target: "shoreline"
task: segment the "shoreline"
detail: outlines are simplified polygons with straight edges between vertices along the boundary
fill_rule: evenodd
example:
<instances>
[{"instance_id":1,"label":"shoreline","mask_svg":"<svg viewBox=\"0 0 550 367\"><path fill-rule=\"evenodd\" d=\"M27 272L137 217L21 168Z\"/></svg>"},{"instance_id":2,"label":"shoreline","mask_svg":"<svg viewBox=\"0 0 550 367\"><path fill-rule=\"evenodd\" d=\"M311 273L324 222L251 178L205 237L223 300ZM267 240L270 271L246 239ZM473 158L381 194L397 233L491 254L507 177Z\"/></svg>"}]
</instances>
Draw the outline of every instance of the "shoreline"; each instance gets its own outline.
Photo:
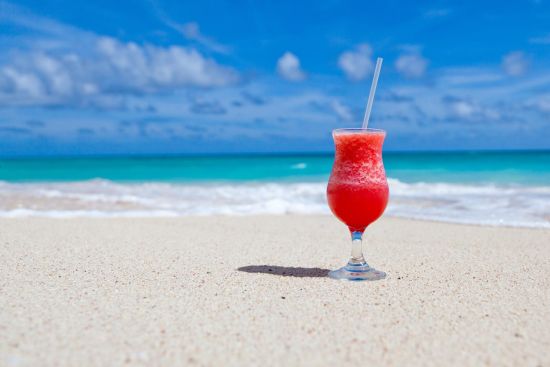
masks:
<instances>
[{"instance_id":1,"label":"shoreline","mask_svg":"<svg viewBox=\"0 0 550 367\"><path fill-rule=\"evenodd\" d=\"M31 216L49 217L170 217L202 215L313 215L330 213L326 200L326 182L272 182L214 183L206 184L157 182L123 183L106 180L79 182L19 184L0 182L0 217ZM471 185L444 183L420 183L409 184L389 177L390 201L384 214L394 217L482 225L534 228L550 228L550 185L527 187L484 185Z\"/></svg>"},{"instance_id":2,"label":"shoreline","mask_svg":"<svg viewBox=\"0 0 550 367\"><path fill-rule=\"evenodd\" d=\"M173 220L180 219L217 217L224 218L243 218L266 217L329 217L334 218L333 213L310 213L258 214L206 214L202 215L190 214L166 214L150 215L146 211L138 213L109 213L101 212L97 213L91 212L76 213L70 212L66 214L61 211L59 214L51 214L51 212L36 212L31 214L11 215L6 215L6 212L0 212L0 221L5 220L47 219L58 220L127 220L135 219L137 220L160 219ZM417 222L424 222L436 224L445 224L470 227L489 228L520 229L550 231L550 226L529 226L520 224L516 225L510 224L478 223L448 220L442 219L440 220L428 218L410 217L388 214L384 213L381 218L387 218L391 220L399 220ZM20 209L26 212L27 209ZM342 225L345 224L338 222Z\"/></svg>"},{"instance_id":3,"label":"shoreline","mask_svg":"<svg viewBox=\"0 0 550 367\"><path fill-rule=\"evenodd\" d=\"M524 365L550 365L550 330L546 327L550 322L550 229L488 227L383 217L366 231L365 250L368 263L389 275L385 280L367 283L339 282L326 277L326 271L344 265L351 247L345 226L329 215L195 216L172 218L0 218L0 330L0 364L11 366L96 366L128 363L134 365L285 365L289 366L364 363L392 366L413 365L433 366Z\"/></svg>"}]
</instances>

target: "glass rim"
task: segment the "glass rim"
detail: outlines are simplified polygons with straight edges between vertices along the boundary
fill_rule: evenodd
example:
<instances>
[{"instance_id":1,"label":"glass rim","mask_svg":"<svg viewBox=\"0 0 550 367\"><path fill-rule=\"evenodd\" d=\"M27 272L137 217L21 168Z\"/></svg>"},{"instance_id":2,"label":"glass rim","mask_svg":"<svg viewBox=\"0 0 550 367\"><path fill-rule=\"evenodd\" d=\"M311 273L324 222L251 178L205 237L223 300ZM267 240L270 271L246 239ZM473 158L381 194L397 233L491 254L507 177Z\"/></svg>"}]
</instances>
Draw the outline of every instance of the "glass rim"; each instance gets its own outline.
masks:
<instances>
[{"instance_id":1,"label":"glass rim","mask_svg":"<svg viewBox=\"0 0 550 367\"><path fill-rule=\"evenodd\" d=\"M377 134L383 133L381 134L386 134L386 131L381 129L367 128L337 128L332 130L333 135L334 134L345 133L364 133L368 134L370 133Z\"/></svg>"}]
</instances>

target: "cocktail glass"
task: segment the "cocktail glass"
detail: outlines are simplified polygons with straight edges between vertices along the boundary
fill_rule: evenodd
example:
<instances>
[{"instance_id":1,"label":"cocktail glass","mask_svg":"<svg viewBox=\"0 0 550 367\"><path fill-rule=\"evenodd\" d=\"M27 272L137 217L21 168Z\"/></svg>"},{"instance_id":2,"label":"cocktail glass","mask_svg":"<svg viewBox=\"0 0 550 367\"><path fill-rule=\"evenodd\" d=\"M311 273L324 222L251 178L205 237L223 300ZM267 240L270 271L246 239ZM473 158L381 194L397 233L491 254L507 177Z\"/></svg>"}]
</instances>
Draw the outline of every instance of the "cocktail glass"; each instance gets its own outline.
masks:
<instances>
[{"instance_id":1,"label":"cocktail glass","mask_svg":"<svg viewBox=\"0 0 550 367\"><path fill-rule=\"evenodd\" d=\"M362 250L362 237L366 228L381 216L387 206L389 191L382 158L382 147L386 133L382 130L357 128L355 129L337 129L333 131L333 137L335 144L335 158L327 189L327 197L329 206L334 215L341 221L348 226L352 240L351 258L345 266L339 269L329 272L329 277L336 279L356 281L384 279L386 274L369 266L364 258Z\"/></svg>"}]
</instances>

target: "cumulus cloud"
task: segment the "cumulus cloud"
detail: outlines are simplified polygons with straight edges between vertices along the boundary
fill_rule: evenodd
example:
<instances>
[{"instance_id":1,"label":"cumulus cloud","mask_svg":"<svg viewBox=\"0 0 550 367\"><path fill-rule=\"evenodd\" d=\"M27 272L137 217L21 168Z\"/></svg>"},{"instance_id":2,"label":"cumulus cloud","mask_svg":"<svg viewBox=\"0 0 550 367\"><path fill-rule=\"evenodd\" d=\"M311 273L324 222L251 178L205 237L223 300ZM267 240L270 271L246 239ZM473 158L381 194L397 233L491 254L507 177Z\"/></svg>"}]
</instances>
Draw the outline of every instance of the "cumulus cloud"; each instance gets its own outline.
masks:
<instances>
[{"instance_id":1,"label":"cumulus cloud","mask_svg":"<svg viewBox=\"0 0 550 367\"><path fill-rule=\"evenodd\" d=\"M521 78L502 83L505 78L500 72L500 78L492 78L493 73L499 74L497 68L476 68L468 67L438 70L434 72L430 83L406 83L385 89L380 95L376 109L377 113L374 117L378 120L393 116L405 116L411 121L405 122L406 118L392 118L384 122L385 127L398 131L414 133L414 129L428 126L439 133L457 136L464 134L484 134L488 131L512 131L525 128L538 128L544 120L541 116L546 108L550 109L550 100L543 99L541 94L527 98L538 86L547 85L550 75L539 75L535 78ZM459 82L450 76L457 76Z\"/></svg>"},{"instance_id":2,"label":"cumulus cloud","mask_svg":"<svg viewBox=\"0 0 550 367\"><path fill-rule=\"evenodd\" d=\"M219 65L211 59L207 59L196 50L177 46L173 46L165 48L151 45L141 46L135 43L123 43L109 37L101 37L97 45L100 56L100 60L104 62L103 66L120 76L118 82L123 86L127 86L131 89L148 92L166 88L170 89L187 86L195 86L206 87L228 85L236 80L236 73L231 69Z\"/></svg>"},{"instance_id":3,"label":"cumulus cloud","mask_svg":"<svg viewBox=\"0 0 550 367\"><path fill-rule=\"evenodd\" d=\"M373 70L372 49L368 44L359 44L354 50L346 51L339 56L338 65L350 80L358 81L363 79Z\"/></svg>"},{"instance_id":4,"label":"cumulus cloud","mask_svg":"<svg viewBox=\"0 0 550 367\"><path fill-rule=\"evenodd\" d=\"M504 56L502 60L502 67L505 73L511 76L520 76L526 73L530 63L528 58L524 52L518 51L514 51Z\"/></svg>"},{"instance_id":5,"label":"cumulus cloud","mask_svg":"<svg viewBox=\"0 0 550 367\"><path fill-rule=\"evenodd\" d=\"M482 122L498 120L501 116L498 110L492 107L482 105L476 102L453 96L447 96L443 98L444 105L445 104L449 112L449 118L470 121L484 121Z\"/></svg>"},{"instance_id":6,"label":"cumulus cloud","mask_svg":"<svg viewBox=\"0 0 550 367\"><path fill-rule=\"evenodd\" d=\"M472 103L465 101L456 101L451 103L451 107L452 111L456 116L461 117L467 117L465 118L472 116L476 109L474 105Z\"/></svg>"},{"instance_id":7,"label":"cumulus cloud","mask_svg":"<svg viewBox=\"0 0 550 367\"><path fill-rule=\"evenodd\" d=\"M193 49L178 46L162 47L147 44L142 45L132 42L123 42L111 37L97 37L85 56L80 49L57 51L45 51L18 53L4 65L0 65L0 104L27 104L50 105L60 104L81 105L91 105L93 99L97 104L101 97L167 92L186 87L211 87L222 86L236 82L238 78L237 72L230 68L222 66ZM102 103L116 103L105 99Z\"/></svg>"},{"instance_id":8,"label":"cumulus cloud","mask_svg":"<svg viewBox=\"0 0 550 367\"><path fill-rule=\"evenodd\" d=\"M398 72L406 78L410 79L414 79L421 78L425 74L428 64L428 60L422 56L418 49L410 49L403 54L399 56L395 63L395 67Z\"/></svg>"},{"instance_id":9,"label":"cumulus cloud","mask_svg":"<svg viewBox=\"0 0 550 367\"><path fill-rule=\"evenodd\" d=\"M300 61L297 56L292 53L287 51L278 59L277 64L277 71L281 77L287 80L292 81L299 81L304 80L306 76L302 69L301 70Z\"/></svg>"}]
</instances>

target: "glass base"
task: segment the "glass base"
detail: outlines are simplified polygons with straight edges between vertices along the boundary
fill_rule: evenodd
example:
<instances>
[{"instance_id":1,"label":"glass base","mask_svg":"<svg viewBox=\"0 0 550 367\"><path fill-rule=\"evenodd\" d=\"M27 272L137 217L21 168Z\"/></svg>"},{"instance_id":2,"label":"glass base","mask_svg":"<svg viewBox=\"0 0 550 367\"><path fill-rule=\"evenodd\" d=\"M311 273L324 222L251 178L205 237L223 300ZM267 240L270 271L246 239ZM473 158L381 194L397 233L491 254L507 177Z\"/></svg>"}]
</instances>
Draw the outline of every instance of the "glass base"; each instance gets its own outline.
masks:
<instances>
[{"instance_id":1,"label":"glass base","mask_svg":"<svg viewBox=\"0 0 550 367\"><path fill-rule=\"evenodd\" d=\"M354 264L348 263L347 265L339 269L331 271L327 274L330 278L339 280L360 281L371 281L383 279L386 277L386 273L382 272L370 267L368 264Z\"/></svg>"}]
</instances>

